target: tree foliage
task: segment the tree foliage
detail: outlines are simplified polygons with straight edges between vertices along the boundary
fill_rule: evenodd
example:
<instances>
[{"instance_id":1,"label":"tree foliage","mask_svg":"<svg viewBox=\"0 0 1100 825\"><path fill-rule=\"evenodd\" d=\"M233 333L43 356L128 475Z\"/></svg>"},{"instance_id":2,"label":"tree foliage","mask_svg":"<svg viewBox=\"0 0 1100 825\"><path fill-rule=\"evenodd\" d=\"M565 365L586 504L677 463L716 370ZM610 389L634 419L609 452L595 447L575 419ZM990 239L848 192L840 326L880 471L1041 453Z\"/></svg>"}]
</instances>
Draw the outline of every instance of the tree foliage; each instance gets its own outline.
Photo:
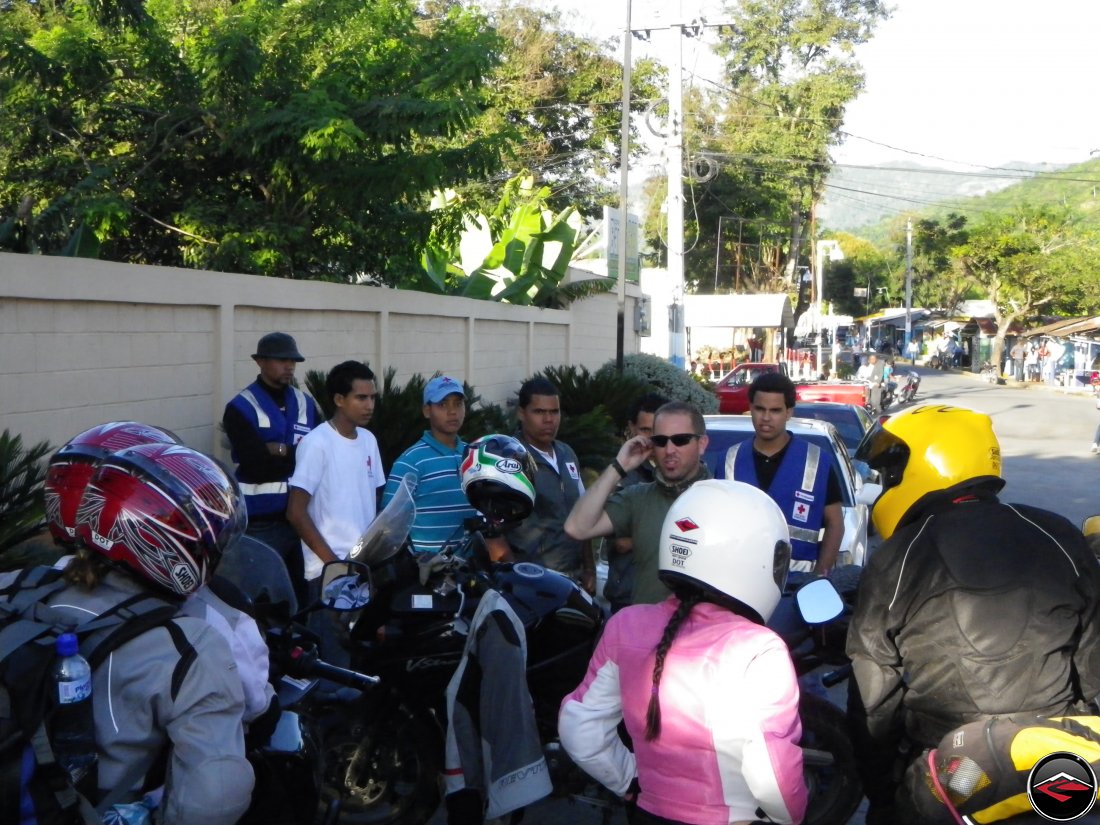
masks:
<instances>
[{"instance_id":1,"label":"tree foliage","mask_svg":"<svg viewBox=\"0 0 1100 825\"><path fill-rule=\"evenodd\" d=\"M43 487L46 475L46 459L52 450L48 443L42 442L29 446L24 445L21 436L4 429L0 434L0 555L38 530L45 518Z\"/></svg>"},{"instance_id":2,"label":"tree foliage","mask_svg":"<svg viewBox=\"0 0 1100 825\"><path fill-rule=\"evenodd\" d=\"M550 207L558 213L573 205L583 215L596 217L601 205L614 202L618 192L610 178L619 168L622 97L622 64L613 54L614 40L602 40L587 34L571 31L558 11L530 5L503 2L488 7L490 19L503 42L502 58L488 78L488 109L473 127L486 134L505 132L515 136L508 144L505 166L514 173L527 170L541 182L551 184ZM651 59L641 59L633 62L631 109L641 113L652 99L661 96L666 81L663 68ZM484 203L495 201L495 181L468 188ZM644 149L632 124L632 152L638 156Z\"/></svg>"},{"instance_id":3,"label":"tree foliage","mask_svg":"<svg viewBox=\"0 0 1100 825\"><path fill-rule=\"evenodd\" d=\"M833 233L829 236L840 243L845 258L827 264L824 276L824 298L833 304L833 313L857 317L870 313L881 305L883 292L887 287L887 279L893 265L891 258L868 241L847 233ZM864 297L855 296L856 288L867 291Z\"/></svg>"},{"instance_id":4,"label":"tree foliage","mask_svg":"<svg viewBox=\"0 0 1100 825\"><path fill-rule=\"evenodd\" d=\"M484 79L499 60L501 42L479 13L454 4L437 17L421 16L412 0L381 0L366 4L342 0L306 0L290 4L269 0L212 0L198 4L172 0L150 0L143 6L81 0L60 4L12 0L0 38L0 221L7 221L8 246L28 251L76 251L129 262L172 264L292 277L349 280L366 277L384 281L413 266L432 219L423 206L433 190L496 172L505 134L466 131L488 106Z\"/></svg>"},{"instance_id":5,"label":"tree foliage","mask_svg":"<svg viewBox=\"0 0 1100 825\"><path fill-rule=\"evenodd\" d=\"M699 291L791 288L804 250L814 203L820 198L829 162L828 149L837 142L845 107L862 89L863 75L852 55L854 46L866 41L887 12L880 0L749 0L726 9L733 24L722 37L720 52L726 60L726 84L718 93L718 115L712 103L688 112L686 146L717 164L717 174L711 181L689 185L684 202L692 206L698 241L686 257L687 281ZM718 224L722 218L722 240L718 244Z\"/></svg>"},{"instance_id":6,"label":"tree foliage","mask_svg":"<svg viewBox=\"0 0 1100 825\"><path fill-rule=\"evenodd\" d=\"M464 222L458 231L442 231L451 221L442 221L429 240L422 257L423 272L402 285L424 291L558 309L585 295L609 290L615 285L612 279L589 280L571 284L565 282L568 268L578 244L581 220L573 206L556 215L550 210L550 187L536 188L532 176L522 174L506 183L498 201L490 214L465 214L460 198L452 193L436 196L440 210L455 208L456 201Z\"/></svg>"},{"instance_id":7,"label":"tree foliage","mask_svg":"<svg viewBox=\"0 0 1100 825\"><path fill-rule=\"evenodd\" d=\"M994 319L998 328L991 361L998 364L1003 361L1004 336L1014 320L1028 318L1042 311L1071 314L1080 310L1086 297L1085 281L1096 279L1090 268L1096 248L1088 249L1090 237L1075 230L1075 216L1067 209L1023 206L1009 214L992 215L972 227L965 241L952 249L952 256L958 269L985 294L994 306Z\"/></svg>"}]
</instances>

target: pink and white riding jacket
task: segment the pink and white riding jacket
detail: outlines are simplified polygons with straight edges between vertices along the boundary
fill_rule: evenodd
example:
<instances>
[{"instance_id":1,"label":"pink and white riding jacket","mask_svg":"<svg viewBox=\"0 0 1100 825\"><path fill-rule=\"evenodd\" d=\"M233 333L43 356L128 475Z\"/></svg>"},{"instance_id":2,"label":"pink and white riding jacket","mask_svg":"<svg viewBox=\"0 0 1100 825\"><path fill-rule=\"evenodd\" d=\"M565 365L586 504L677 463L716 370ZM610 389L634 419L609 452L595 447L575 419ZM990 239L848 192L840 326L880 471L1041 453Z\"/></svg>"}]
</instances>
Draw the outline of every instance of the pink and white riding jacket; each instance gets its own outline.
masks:
<instances>
[{"instance_id":1,"label":"pink and white riding jacket","mask_svg":"<svg viewBox=\"0 0 1100 825\"><path fill-rule=\"evenodd\" d=\"M660 687L662 721L660 735L652 742L645 740L646 715L652 687L655 650L678 601L673 597L659 604L630 606L613 616L607 625L582 683L562 701L558 729L563 746L579 766L615 793L624 795L636 774L641 788L638 805L654 815L695 825L725 825L759 819L758 808L776 823L801 823L808 796L803 779L797 680L787 647L773 631L711 603L698 604L680 627L667 655ZM636 751L632 753L622 744L615 727L623 719Z\"/></svg>"}]
</instances>

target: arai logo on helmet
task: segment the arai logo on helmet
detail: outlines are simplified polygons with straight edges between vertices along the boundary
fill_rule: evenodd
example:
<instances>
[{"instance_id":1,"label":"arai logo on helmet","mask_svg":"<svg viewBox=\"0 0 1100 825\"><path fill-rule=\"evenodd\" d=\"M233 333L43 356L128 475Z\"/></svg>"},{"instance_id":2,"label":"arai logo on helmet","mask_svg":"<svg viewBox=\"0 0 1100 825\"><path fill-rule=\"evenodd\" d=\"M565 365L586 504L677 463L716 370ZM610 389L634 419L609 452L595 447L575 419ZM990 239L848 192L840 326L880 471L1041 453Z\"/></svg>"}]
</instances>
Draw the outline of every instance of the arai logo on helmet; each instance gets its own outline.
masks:
<instances>
[{"instance_id":1,"label":"arai logo on helmet","mask_svg":"<svg viewBox=\"0 0 1100 825\"><path fill-rule=\"evenodd\" d=\"M506 459L502 459L497 462L497 469L504 473L517 474L521 472L522 466L518 460L507 458Z\"/></svg>"}]
</instances>

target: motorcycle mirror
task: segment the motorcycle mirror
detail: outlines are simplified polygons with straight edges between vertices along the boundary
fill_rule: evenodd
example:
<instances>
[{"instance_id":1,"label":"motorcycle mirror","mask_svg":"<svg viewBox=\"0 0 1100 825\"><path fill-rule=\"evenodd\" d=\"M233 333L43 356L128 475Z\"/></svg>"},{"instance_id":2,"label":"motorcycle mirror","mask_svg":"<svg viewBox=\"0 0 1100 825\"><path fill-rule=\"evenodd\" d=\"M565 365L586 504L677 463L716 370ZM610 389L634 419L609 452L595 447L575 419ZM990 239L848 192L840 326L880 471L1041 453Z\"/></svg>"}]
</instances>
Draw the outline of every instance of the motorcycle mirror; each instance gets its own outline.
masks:
<instances>
[{"instance_id":1,"label":"motorcycle mirror","mask_svg":"<svg viewBox=\"0 0 1100 825\"><path fill-rule=\"evenodd\" d=\"M869 483L878 483L880 478L878 471L871 468L867 462L857 459L853 459L852 463L859 477L864 484Z\"/></svg>"},{"instance_id":2,"label":"motorcycle mirror","mask_svg":"<svg viewBox=\"0 0 1100 825\"><path fill-rule=\"evenodd\" d=\"M866 482L862 486L857 494L857 503L866 505L869 507L873 506L878 497L883 493L883 485L879 483Z\"/></svg>"},{"instance_id":3,"label":"motorcycle mirror","mask_svg":"<svg viewBox=\"0 0 1100 825\"><path fill-rule=\"evenodd\" d=\"M372 581L369 567L361 563L349 561L328 562L322 570L322 582L321 603L327 608L340 611L351 611L363 608L371 601Z\"/></svg>"},{"instance_id":4,"label":"motorcycle mirror","mask_svg":"<svg viewBox=\"0 0 1100 825\"><path fill-rule=\"evenodd\" d=\"M800 613L803 619L807 624L816 625L824 624L834 620L844 612L844 603L834 585L827 579L819 578L800 588L795 595L796 602Z\"/></svg>"}]
</instances>

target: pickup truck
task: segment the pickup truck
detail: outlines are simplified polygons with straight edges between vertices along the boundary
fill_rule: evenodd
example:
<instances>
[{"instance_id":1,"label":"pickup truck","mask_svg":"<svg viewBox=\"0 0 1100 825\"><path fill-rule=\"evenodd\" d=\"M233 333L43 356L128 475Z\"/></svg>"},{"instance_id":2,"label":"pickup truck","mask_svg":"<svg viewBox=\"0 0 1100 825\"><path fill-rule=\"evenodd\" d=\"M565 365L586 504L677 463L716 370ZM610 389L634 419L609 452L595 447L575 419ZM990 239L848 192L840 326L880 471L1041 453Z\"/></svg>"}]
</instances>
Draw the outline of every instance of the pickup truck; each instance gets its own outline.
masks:
<instances>
[{"instance_id":1,"label":"pickup truck","mask_svg":"<svg viewBox=\"0 0 1100 825\"><path fill-rule=\"evenodd\" d=\"M742 363L735 367L718 381L715 390L719 403L719 412L723 414L741 414L749 411L748 385L760 375L770 371L788 374L784 365L771 363ZM866 407L869 402L869 386L863 381L795 381L797 400L806 402L829 401Z\"/></svg>"}]
</instances>

